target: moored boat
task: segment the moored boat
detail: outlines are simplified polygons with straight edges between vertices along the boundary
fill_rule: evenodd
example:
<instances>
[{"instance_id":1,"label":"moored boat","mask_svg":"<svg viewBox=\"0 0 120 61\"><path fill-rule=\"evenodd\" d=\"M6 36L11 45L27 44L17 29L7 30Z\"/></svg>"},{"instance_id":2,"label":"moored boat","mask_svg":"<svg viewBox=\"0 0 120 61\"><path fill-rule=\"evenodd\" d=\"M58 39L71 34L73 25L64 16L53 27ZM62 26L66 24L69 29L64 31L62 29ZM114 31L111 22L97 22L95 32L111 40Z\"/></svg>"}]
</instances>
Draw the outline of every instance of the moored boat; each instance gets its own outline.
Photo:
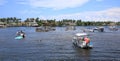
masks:
<instances>
[{"instance_id":1,"label":"moored boat","mask_svg":"<svg viewBox=\"0 0 120 61\"><path fill-rule=\"evenodd\" d=\"M108 28L112 31L117 31L118 30L117 26L111 26Z\"/></svg>"}]
</instances>

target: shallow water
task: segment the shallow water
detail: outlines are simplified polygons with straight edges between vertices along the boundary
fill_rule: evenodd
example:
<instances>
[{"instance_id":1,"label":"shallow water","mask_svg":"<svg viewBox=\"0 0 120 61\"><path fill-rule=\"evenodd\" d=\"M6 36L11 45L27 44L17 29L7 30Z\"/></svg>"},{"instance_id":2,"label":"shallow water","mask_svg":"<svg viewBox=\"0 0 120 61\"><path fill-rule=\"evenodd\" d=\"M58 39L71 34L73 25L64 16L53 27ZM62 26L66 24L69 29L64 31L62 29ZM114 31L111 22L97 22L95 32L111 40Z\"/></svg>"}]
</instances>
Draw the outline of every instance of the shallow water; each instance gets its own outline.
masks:
<instances>
[{"instance_id":1,"label":"shallow water","mask_svg":"<svg viewBox=\"0 0 120 61\"><path fill-rule=\"evenodd\" d=\"M82 27L77 27L77 30L73 31L65 31L65 28L63 27L59 27L55 28L57 29L56 31L44 32L35 32L35 28L33 27L14 27L10 28L0 28L0 61L120 61L120 31L110 31L107 29L105 29L105 32L90 32L90 37L94 47L92 48L94 49L81 49L73 45L71 40L75 33L82 32L80 29L84 28ZM15 40L16 32L19 30L23 30L26 34L26 38L21 40Z\"/></svg>"}]
</instances>

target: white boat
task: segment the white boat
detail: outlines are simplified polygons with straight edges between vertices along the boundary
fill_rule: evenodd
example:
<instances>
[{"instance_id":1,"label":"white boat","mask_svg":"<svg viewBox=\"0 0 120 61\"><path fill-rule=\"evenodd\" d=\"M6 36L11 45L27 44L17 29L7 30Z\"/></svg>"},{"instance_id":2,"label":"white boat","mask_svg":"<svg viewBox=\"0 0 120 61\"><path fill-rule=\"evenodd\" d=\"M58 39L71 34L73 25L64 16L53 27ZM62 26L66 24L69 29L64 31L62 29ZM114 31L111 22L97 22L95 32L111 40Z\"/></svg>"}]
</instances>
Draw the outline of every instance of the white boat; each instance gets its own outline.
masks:
<instances>
[{"instance_id":1,"label":"white boat","mask_svg":"<svg viewBox=\"0 0 120 61\"><path fill-rule=\"evenodd\" d=\"M85 32L94 32L94 30L92 29L82 29L84 33Z\"/></svg>"},{"instance_id":2,"label":"white boat","mask_svg":"<svg viewBox=\"0 0 120 61\"><path fill-rule=\"evenodd\" d=\"M101 27L95 27L93 30L93 31L104 32L104 27L100 26Z\"/></svg>"},{"instance_id":3,"label":"white boat","mask_svg":"<svg viewBox=\"0 0 120 61\"><path fill-rule=\"evenodd\" d=\"M114 23L110 23L109 30L113 31L117 31L118 29L116 22L112 22Z\"/></svg>"},{"instance_id":4,"label":"white boat","mask_svg":"<svg viewBox=\"0 0 120 61\"><path fill-rule=\"evenodd\" d=\"M117 31L118 30L117 26L111 26L108 28L112 31Z\"/></svg>"},{"instance_id":5,"label":"white boat","mask_svg":"<svg viewBox=\"0 0 120 61\"><path fill-rule=\"evenodd\" d=\"M40 26L42 27L37 27L36 30L36 32L44 32L53 31L57 30L53 27L47 26Z\"/></svg>"},{"instance_id":6,"label":"white boat","mask_svg":"<svg viewBox=\"0 0 120 61\"><path fill-rule=\"evenodd\" d=\"M81 48L86 49L90 49L94 46L91 44L91 40L90 43L86 44L84 40L83 40L86 35L88 38L88 34L86 33L76 33L78 34L74 34L76 35L74 36L72 41L74 45L75 45Z\"/></svg>"}]
</instances>

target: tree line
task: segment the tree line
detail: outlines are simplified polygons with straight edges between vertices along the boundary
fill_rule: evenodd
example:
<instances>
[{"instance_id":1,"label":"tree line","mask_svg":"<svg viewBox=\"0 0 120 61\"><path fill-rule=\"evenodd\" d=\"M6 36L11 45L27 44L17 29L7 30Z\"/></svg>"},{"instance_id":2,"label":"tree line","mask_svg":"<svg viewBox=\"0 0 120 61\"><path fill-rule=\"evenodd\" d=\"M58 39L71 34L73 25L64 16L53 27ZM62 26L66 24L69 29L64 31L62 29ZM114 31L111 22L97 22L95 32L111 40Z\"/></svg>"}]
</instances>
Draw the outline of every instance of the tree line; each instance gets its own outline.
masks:
<instances>
[{"instance_id":1,"label":"tree line","mask_svg":"<svg viewBox=\"0 0 120 61\"><path fill-rule=\"evenodd\" d=\"M54 19L52 20L40 20L42 19L38 20L37 18L37 21L36 21L40 27L42 25L46 22L45 21L47 22L47 25L54 26L61 26L59 27L64 26L70 25L81 26L110 26L112 22L113 23L115 24L113 25L118 25L119 27L120 23L120 22L108 21L82 21L81 19L79 20L68 19L58 20Z\"/></svg>"},{"instance_id":2,"label":"tree line","mask_svg":"<svg viewBox=\"0 0 120 61\"><path fill-rule=\"evenodd\" d=\"M0 22L10 23L13 22L17 23L20 22L21 18L12 17L8 17L6 18L0 18Z\"/></svg>"},{"instance_id":3,"label":"tree line","mask_svg":"<svg viewBox=\"0 0 120 61\"><path fill-rule=\"evenodd\" d=\"M31 22L35 21L38 25L39 26L61 26L59 27L64 26L70 25L79 26L108 26L112 23L115 23L115 25L120 25L120 22L106 21L84 21L80 19L81 20L67 19L58 20L54 19L50 19L44 20L37 17L38 18L25 18L27 19L23 21L26 23L27 22ZM17 23L21 22L21 18L12 17L9 17L5 18L0 18L0 22L3 22L7 24L11 23L15 22L13 23Z\"/></svg>"}]
</instances>

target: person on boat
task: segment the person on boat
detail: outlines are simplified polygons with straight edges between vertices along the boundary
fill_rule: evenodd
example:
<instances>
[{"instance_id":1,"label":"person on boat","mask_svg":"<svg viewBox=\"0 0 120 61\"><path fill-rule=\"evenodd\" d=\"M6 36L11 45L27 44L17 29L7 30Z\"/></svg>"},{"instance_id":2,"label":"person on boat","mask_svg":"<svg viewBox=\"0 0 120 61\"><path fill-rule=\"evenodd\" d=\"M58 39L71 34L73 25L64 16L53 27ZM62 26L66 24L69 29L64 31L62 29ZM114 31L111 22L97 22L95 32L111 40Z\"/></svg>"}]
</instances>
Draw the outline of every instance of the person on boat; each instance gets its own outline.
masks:
<instances>
[{"instance_id":1,"label":"person on boat","mask_svg":"<svg viewBox=\"0 0 120 61\"><path fill-rule=\"evenodd\" d=\"M18 36L20 36L20 31L17 31L16 34Z\"/></svg>"},{"instance_id":2,"label":"person on boat","mask_svg":"<svg viewBox=\"0 0 120 61\"><path fill-rule=\"evenodd\" d=\"M89 39L86 35L84 38L84 42L87 46L90 42L90 37Z\"/></svg>"},{"instance_id":3,"label":"person on boat","mask_svg":"<svg viewBox=\"0 0 120 61\"><path fill-rule=\"evenodd\" d=\"M20 31L20 37L21 35L24 39L25 37L25 33L22 31Z\"/></svg>"},{"instance_id":4,"label":"person on boat","mask_svg":"<svg viewBox=\"0 0 120 61\"><path fill-rule=\"evenodd\" d=\"M17 32L17 36L23 36L21 37L25 38L25 34L22 30Z\"/></svg>"}]
</instances>

